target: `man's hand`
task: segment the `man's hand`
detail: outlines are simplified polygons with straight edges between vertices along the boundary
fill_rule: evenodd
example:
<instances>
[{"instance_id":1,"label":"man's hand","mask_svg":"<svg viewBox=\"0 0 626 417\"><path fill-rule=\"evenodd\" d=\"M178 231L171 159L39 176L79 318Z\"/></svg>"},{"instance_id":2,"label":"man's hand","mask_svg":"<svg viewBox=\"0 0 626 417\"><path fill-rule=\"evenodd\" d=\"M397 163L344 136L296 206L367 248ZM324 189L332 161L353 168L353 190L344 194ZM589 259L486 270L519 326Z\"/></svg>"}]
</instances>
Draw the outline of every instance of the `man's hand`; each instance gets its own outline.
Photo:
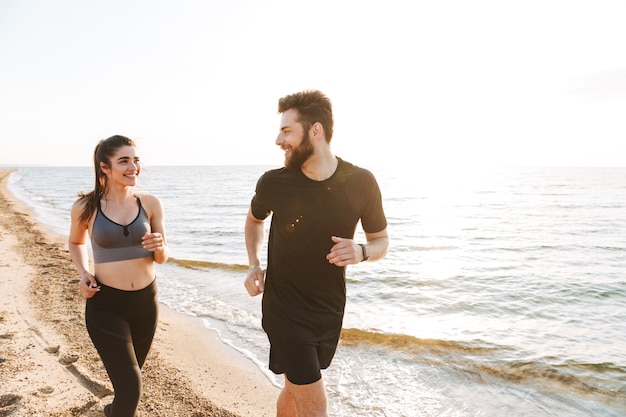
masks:
<instances>
[{"instance_id":1,"label":"man's hand","mask_svg":"<svg viewBox=\"0 0 626 417\"><path fill-rule=\"evenodd\" d=\"M331 236L331 240L335 243L326 257L330 263L340 267L359 263L363 258L362 247L352 240L335 236Z\"/></svg>"},{"instance_id":2,"label":"man's hand","mask_svg":"<svg viewBox=\"0 0 626 417\"><path fill-rule=\"evenodd\" d=\"M256 296L260 294L264 291L265 271L259 266L249 268L246 278L244 282L244 286L248 292L250 296Z\"/></svg>"}]
</instances>

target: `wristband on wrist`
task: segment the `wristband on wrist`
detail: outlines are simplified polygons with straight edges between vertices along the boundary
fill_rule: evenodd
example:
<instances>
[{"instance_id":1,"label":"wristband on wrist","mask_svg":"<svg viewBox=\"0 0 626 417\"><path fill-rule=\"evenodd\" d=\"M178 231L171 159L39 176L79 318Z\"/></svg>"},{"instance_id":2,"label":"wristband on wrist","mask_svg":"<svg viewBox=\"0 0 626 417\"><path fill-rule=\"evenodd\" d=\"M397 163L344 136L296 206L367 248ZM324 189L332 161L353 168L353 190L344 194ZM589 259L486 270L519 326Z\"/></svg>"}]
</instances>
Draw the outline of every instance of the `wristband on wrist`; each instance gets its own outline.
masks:
<instances>
[{"instance_id":1,"label":"wristband on wrist","mask_svg":"<svg viewBox=\"0 0 626 417\"><path fill-rule=\"evenodd\" d=\"M368 260L370 256L369 247L367 244L359 244L360 247L361 245L362 250L362 254L363 258L361 262L367 261Z\"/></svg>"}]
</instances>

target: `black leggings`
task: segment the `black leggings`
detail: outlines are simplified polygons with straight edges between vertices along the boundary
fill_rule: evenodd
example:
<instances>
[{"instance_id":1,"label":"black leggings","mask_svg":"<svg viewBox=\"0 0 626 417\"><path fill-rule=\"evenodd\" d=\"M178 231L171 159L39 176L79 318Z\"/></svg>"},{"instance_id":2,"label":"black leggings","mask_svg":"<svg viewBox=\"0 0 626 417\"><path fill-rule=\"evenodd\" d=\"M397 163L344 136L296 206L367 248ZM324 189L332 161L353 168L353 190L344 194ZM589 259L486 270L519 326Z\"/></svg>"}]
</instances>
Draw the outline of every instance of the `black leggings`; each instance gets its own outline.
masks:
<instances>
[{"instance_id":1,"label":"black leggings","mask_svg":"<svg viewBox=\"0 0 626 417\"><path fill-rule=\"evenodd\" d=\"M111 409L111 417L135 417L142 390L141 370L151 345L156 329L158 314L157 287L155 279L149 286L137 291L125 291L99 284L101 288L95 296L87 300L85 314L87 330L111 380L115 394Z\"/></svg>"}]
</instances>

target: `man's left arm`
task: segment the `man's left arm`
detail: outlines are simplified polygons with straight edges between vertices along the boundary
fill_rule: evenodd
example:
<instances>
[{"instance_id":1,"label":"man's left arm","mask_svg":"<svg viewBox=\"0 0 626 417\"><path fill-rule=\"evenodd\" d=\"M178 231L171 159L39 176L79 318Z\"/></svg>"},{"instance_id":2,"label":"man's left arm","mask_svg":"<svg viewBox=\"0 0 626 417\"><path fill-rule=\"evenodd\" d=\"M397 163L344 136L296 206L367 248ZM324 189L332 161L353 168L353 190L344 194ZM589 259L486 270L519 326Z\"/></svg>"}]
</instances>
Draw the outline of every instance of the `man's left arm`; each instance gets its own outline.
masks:
<instances>
[{"instance_id":1,"label":"man's left arm","mask_svg":"<svg viewBox=\"0 0 626 417\"><path fill-rule=\"evenodd\" d=\"M367 244L366 242L369 258L365 261L377 261L385 257L387 253L389 244L389 239L386 227L382 231L375 233L365 233ZM358 262L364 261L363 254L363 250L361 250L362 259ZM360 245L358 246L363 249Z\"/></svg>"},{"instance_id":2,"label":"man's left arm","mask_svg":"<svg viewBox=\"0 0 626 417\"><path fill-rule=\"evenodd\" d=\"M365 252L369 255L367 261L374 261L382 259L387 253L389 242L388 234L386 228L381 231L374 233L365 233L366 241L367 248L363 248L362 244L350 239L333 236L331 238L335 243L326 257L329 263L342 267L347 265L360 263L365 260Z\"/></svg>"}]
</instances>

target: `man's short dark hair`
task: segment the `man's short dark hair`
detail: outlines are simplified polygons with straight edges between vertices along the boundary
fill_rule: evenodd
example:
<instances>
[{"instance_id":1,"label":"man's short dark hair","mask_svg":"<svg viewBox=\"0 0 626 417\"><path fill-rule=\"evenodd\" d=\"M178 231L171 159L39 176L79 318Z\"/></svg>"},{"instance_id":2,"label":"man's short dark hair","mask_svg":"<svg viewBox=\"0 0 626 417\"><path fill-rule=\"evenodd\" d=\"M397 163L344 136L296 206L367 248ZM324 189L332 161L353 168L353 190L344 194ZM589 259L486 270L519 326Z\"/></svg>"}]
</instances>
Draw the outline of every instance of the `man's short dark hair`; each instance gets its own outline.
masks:
<instances>
[{"instance_id":1,"label":"man's short dark hair","mask_svg":"<svg viewBox=\"0 0 626 417\"><path fill-rule=\"evenodd\" d=\"M321 92L317 90L307 90L293 94L288 95L279 99L278 108L278 113L283 113L294 108L298 113L298 122L302 125L304 130L307 131L317 122L321 124L324 130L326 141L330 143L333 133L333 125L334 125L331 100Z\"/></svg>"}]
</instances>

